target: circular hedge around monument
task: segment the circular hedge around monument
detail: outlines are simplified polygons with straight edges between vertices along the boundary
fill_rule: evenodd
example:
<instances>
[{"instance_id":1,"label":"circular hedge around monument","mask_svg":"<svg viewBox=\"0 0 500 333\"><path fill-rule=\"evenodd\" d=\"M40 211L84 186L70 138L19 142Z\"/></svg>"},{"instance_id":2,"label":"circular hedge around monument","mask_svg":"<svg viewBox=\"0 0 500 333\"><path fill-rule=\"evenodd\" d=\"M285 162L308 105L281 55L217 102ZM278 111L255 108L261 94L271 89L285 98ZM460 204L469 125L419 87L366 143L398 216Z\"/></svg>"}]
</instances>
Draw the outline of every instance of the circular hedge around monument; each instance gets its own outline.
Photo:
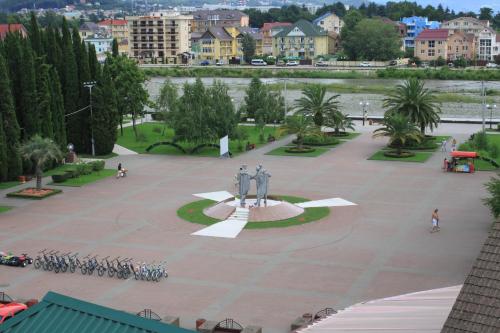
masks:
<instances>
[{"instance_id":1,"label":"circular hedge around monument","mask_svg":"<svg viewBox=\"0 0 500 333\"><path fill-rule=\"evenodd\" d=\"M283 220L274 221L252 222L248 222L244 229L258 229L273 228L286 227L308 223L319 220L329 215L330 209L326 207L316 207L314 208L305 208L303 213L295 217ZM201 224L207 226L222 221L208 216L203 213L203 210L214 204L214 201L206 199L202 199L187 204L181 207L177 211L177 215L184 220L193 223ZM276 198L287 202L294 203L309 201L309 199L305 198L292 196L278 195Z\"/></svg>"},{"instance_id":2,"label":"circular hedge around monument","mask_svg":"<svg viewBox=\"0 0 500 333\"><path fill-rule=\"evenodd\" d=\"M386 151L388 152L384 152L384 156L394 158L406 158L415 156L415 153L408 151L403 151L399 154L395 151Z\"/></svg>"},{"instance_id":3,"label":"circular hedge around monument","mask_svg":"<svg viewBox=\"0 0 500 333\"><path fill-rule=\"evenodd\" d=\"M301 147L303 148L293 147L292 147L285 149L285 152L289 153L298 154L307 153L311 153L315 151L315 149L311 147L305 146Z\"/></svg>"}]
</instances>

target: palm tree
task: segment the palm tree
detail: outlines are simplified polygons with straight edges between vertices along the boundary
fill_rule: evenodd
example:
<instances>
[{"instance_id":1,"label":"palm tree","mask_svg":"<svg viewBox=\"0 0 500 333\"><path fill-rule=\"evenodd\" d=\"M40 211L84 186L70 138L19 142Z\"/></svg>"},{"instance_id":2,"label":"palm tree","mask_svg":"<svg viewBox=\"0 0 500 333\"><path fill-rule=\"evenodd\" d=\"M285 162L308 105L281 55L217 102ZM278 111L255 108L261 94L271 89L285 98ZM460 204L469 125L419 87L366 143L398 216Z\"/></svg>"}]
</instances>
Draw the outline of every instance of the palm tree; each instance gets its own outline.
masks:
<instances>
[{"instance_id":1,"label":"palm tree","mask_svg":"<svg viewBox=\"0 0 500 333\"><path fill-rule=\"evenodd\" d=\"M389 137L389 146L395 146L397 155L401 156L403 147L407 141L412 140L412 141L421 142L422 136L417 126L408 120L406 116L399 114L395 114L384 117L384 127L379 128L374 131L373 138L380 137Z\"/></svg>"},{"instance_id":2,"label":"palm tree","mask_svg":"<svg viewBox=\"0 0 500 333\"><path fill-rule=\"evenodd\" d=\"M36 189L40 190L42 186L42 175L43 167L47 162L52 161L60 161L62 158L62 153L58 146L50 139L36 135L25 143L21 145L19 149L22 157L27 160L31 160L35 164L36 185Z\"/></svg>"},{"instance_id":3,"label":"palm tree","mask_svg":"<svg viewBox=\"0 0 500 333\"><path fill-rule=\"evenodd\" d=\"M317 135L317 128L314 128L310 117L303 115L295 115L286 117L284 125L280 128L280 132L292 133L296 133L296 141L297 149L303 149L303 142L305 137L311 135Z\"/></svg>"},{"instance_id":4,"label":"palm tree","mask_svg":"<svg viewBox=\"0 0 500 333\"><path fill-rule=\"evenodd\" d=\"M329 112L338 110L338 105L339 103L337 99L340 95L334 95L325 100L326 91L326 87L318 84L311 85L307 85L302 91L303 96L296 100L297 113L301 113L308 116L312 116L316 125L321 127L323 124L323 115Z\"/></svg>"},{"instance_id":5,"label":"palm tree","mask_svg":"<svg viewBox=\"0 0 500 333\"><path fill-rule=\"evenodd\" d=\"M354 131L354 123L352 119L350 118L348 114L344 114L340 112L339 111L339 115L335 120L334 129L335 127L335 134L338 135L340 134L340 131L345 132L349 129Z\"/></svg>"},{"instance_id":6,"label":"palm tree","mask_svg":"<svg viewBox=\"0 0 500 333\"><path fill-rule=\"evenodd\" d=\"M418 125L423 136L425 133L425 128L428 127L432 130L437 127L440 120L439 114L441 111L439 102L437 102L436 97L433 93L426 88L424 88L424 82L416 78L410 78L402 84L396 86L396 89L385 98L383 106L388 109L389 114L398 113L403 114L412 122Z\"/></svg>"}]
</instances>

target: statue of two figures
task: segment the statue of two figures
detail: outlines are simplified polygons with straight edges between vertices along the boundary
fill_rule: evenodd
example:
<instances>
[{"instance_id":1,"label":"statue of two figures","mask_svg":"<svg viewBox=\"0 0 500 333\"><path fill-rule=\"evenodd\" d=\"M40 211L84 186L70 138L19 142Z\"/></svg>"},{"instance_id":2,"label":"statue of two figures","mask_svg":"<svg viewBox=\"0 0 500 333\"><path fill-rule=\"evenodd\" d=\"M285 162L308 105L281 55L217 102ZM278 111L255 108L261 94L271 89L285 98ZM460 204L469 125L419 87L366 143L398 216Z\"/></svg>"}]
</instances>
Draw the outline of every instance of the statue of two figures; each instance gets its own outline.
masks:
<instances>
[{"instance_id":1,"label":"statue of two figures","mask_svg":"<svg viewBox=\"0 0 500 333\"><path fill-rule=\"evenodd\" d=\"M247 196L250 189L250 183L253 178L256 181L257 193L255 206L260 207L260 203L263 198L264 202L264 205L267 205L267 196L270 174L260 165L257 166L255 175L250 175L247 169L247 165L242 165L236 178L241 207L245 207L246 205L245 201Z\"/></svg>"}]
</instances>

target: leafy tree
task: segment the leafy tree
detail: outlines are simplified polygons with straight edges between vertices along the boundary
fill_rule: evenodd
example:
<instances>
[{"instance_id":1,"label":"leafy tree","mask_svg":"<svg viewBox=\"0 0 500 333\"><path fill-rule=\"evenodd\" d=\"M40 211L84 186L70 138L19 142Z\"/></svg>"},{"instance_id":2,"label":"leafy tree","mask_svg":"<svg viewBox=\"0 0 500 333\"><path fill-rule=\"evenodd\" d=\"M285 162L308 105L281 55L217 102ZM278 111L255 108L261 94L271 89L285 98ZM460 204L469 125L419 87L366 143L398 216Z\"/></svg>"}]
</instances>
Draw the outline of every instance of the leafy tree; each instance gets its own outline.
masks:
<instances>
[{"instance_id":1,"label":"leafy tree","mask_svg":"<svg viewBox=\"0 0 500 333\"><path fill-rule=\"evenodd\" d=\"M0 52L0 115L1 119L0 132L0 139L2 142L2 147L0 147L0 159L2 162L2 170L5 166L7 171L6 176L2 171L1 174L2 180L16 178L22 171L22 162L18 150L19 147L20 131L19 125L17 121L11 90L9 78L7 74L7 70L5 60Z\"/></svg>"},{"instance_id":2,"label":"leafy tree","mask_svg":"<svg viewBox=\"0 0 500 333\"><path fill-rule=\"evenodd\" d=\"M402 155L402 149L407 141L421 142L422 136L418 129L405 115L401 114L394 114L392 115L387 115L384 119L384 126L375 130L373 136L374 138L379 137L389 137L389 146L396 147L396 154L400 156Z\"/></svg>"},{"instance_id":3,"label":"leafy tree","mask_svg":"<svg viewBox=\"0 0 500 333\"><path fill-rule=\"evenodd\" d=\"M296 143L297 149L303 149L303 142L305 137L311 135L316 135L318 131L317 127L315 127L311 117L303 114L297 114L292 116L288 116L285 118L285 122L278 132L283 133L296 134Z\"/></svg>"},{"instance_id":4,"label":"leafy tree","mask_svg":"<svg viewBox=\"0 0 500 333\"><path fill-rule=\"evenodd\" d=\"M119 56L119 49L118 42L116 38L114 38L112 42L112 56L115 57Z\"/></svg>"},{"instance_id":5,"label":"leafy tree","mask_svg":"<svg viewBox=\"0 0 500 333\"><path fill-rule=\"evenodd\" d=\"M419 125L422 135L425 134L426 127L429 127L431 131L436 127L437 127L440 120L439 114L441 111L439 104L436 99L436 96L424 86L424 82L416 78L410 78L402 84L397 85L395 90L386 97L383 105L390 114L399 113L405 116L413 123Z\"/></svg>"},{"instance_id":6,"label":"leafy tree","mask_svg":"<svg viewBox=\"0 0 500 333\"><path fill-rule=\"evenodd\" d=\"M36 189L40 190L42 186L43 167L49 162L60 161L62 158L62 153L58 146L52 140L47 138L43 138L38 135L34 135L30 140L25 143L19 148L21 156L25 159L30 161L34 163L35 168L36 182Z\"/></svg>"},{"instance_id":7,"label":"leafy tree","mask_svg":"<svg viewBox=\"0 0 500 333\"><path fill-rule=\"evenodd\" d=\"M345 51L350 59L377 60L385 61L399 57L401 55L400 44L400 38L397 32L391 24L388 24L378 19L364 19L357 23L352 32L347 34L342 42Z\"/></svg>"},{"instance_id":8,"label":"leafy tree","mask_svg":"<svg viewBox=\"0 0 500 333\"><path fill-rule=\"evenodd\" d=\"M103 155L111 153L117 138L117 133L116 128L119 121L119 116L117 106L117 97L116 92L110 71L109 70L109 66L105 66L101 80L97 84L93 93L93 117L92 126L95 142L96 155Z\"/></svg>"},{"instance_id":9,"label":"leafy tree","mask_svg":"<svg viewBox=\"0 0 500 333\"><path fill-rule=\"evenodd\" d=\"M484 7L484 6L480 8L479 20L485 20L492 21L493 19L493 9L488 7Z\"/></svg>"},{"instance_id":10,"label":"leafy tree","mask_svg":"<svg viewBox=\"0 0 500 333\"><path fill-rule=\"evenodd\" d=\"M356 9L352 9L347 12L347 13L344 18L344 25L342 29L341 30L341 40L347 40L353 32L357 24L363 19L363 15L357 10Z\"/></svg>"},{"instance_id":11,"label":"leafy tree","mask_svg":"<svg viewBox=\"0 0 500 333\"><path fill-rule=\"evenodd\" d=\"M255 118L255 115L258 109L262 106L262 102L265 94L265 88L262 84L262 81L257 77L253 77L246 92L246 96L244 98L244 111L249 118Z\"/></svg>"},{"instance_id":12,"label":"leafy tree","mask_svg":"<svg viewBox=\"0 0 500 333\"><path fill-rule=\"evenodd\" d=\"M500 215L500 179L496 177L492 177L488 183L486 184L486 188L489 193L490 193L491 197L482 200L485 204L490 210L490 211L495 218L498 218Z\"/></svg>"},{"instance_id":13,"label":"leafy tree","mask_svg":"<svg viewBox=\"0 0 500 333\"><path fill-rule=\"evenodd\" d=\"M246 63L250 63L252 59L255 54L256 47L256 43L254 39L250 34L246 33L245 35L244 33L242 40L242 44L243 56Z\"/></svg>"},{"instance_id":14,"label":"leafy tree","mask_svg":"<svg viewBox=\"0 0 500 333\"><path fill-rule=\"evenodd\" d=\"M37 108L37 112L40 118L40 133L42 137L53 139L54 138L53 125L52 112L51 110L52 106L51 95L49 69L49 65L45 64L39 64L37 71L37 97L36 102Z\"/></svg>"},{"instance_id":15,"label":"leafy tree","mask_svg":"<svg viewBox=\"0 0 500 333\"><path fill-rule=\"evenodd\" d=\"M304 115L313 117L314 123L318 126L323 126L324 113L329 113L338 109L338 99L339 95L333 95L326 99L326 87L322 85L314 84L306 86L302 91L303 96L296 100L296 112L304 114Z\"/></svg>"},{"instance_id":16,"label":"leafy tree","mask_svg":"<svg viewBox=\"0 0 500 333\"><path fill-rule=\"evenodd\" d=\"M335 117L334 127L336 135L340 135L340 132L345 132L350 129L351 130L355 130L354 125L355 127L353 120L346 113L346 115L340 112L339 111L339 115L336 119Z\"/></svg>"},{"instance_id":17,"label":"leafy tree","mask_svg":"<svg viewBox=\"0 0 500 333\"><path fill-rule=\"evenodd\" d=\"M156 111L162 115L164 122L164 127L162 133L163 136L164 134L170 118L170 114L175 108L178 102L178 98L177 87L172 83L170 79L167 79L160 90L160 93L156 101L155 106Z\"/></svg>"},{"instance_id":18,"label":"leafy tree","mask_svg":"<svg viewBox=\"0 0 500 333\"><path fill-rule=\"evenodd\" d=\"M213 129L217 140L227 135L232 135L238 123L233 103L228 93L228 87L221 81L216 80L213 84L207 91L207 95L209 96L209 103L207 106L210 110L209 114L213 116L210 119L210 125Z\"/></svg>"}]
</instances>

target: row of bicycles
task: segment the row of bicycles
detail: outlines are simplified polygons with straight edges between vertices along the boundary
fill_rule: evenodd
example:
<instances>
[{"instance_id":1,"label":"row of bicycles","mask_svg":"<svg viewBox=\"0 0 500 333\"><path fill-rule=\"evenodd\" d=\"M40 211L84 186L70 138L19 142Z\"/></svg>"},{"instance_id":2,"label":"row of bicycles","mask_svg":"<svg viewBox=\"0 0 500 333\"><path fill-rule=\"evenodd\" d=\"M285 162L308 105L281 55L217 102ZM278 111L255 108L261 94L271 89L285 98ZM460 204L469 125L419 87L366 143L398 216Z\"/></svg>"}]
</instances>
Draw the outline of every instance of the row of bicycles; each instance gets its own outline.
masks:
<instances>
[{"instance_id":1,"label":"row of bicycles","mask_svg":"<svg viewBox=\"0 0 500 333\"><path fill-rule=\"evenodd\" d=\"M127 279L132 276L137 280L153 281L158 282L163 278L167 278L168 274L166 269L165 262L155 263L138 262L136 265L132 264L132 258L123 258L117 257L110 260L110 256L104 257L98 260L98 255L89 255L80 258L78 253L60 253L59 251L44 249L37 256L33 261L33 264L36 269L42 269L46 271L52 271L55 273L63 272L61 273L69 272L73 273L78 270L84 275L93 275L95 271L98 276L102 276L106 275L111 278L116 277L120 279Z\"/></svg>"}]
</instances>

